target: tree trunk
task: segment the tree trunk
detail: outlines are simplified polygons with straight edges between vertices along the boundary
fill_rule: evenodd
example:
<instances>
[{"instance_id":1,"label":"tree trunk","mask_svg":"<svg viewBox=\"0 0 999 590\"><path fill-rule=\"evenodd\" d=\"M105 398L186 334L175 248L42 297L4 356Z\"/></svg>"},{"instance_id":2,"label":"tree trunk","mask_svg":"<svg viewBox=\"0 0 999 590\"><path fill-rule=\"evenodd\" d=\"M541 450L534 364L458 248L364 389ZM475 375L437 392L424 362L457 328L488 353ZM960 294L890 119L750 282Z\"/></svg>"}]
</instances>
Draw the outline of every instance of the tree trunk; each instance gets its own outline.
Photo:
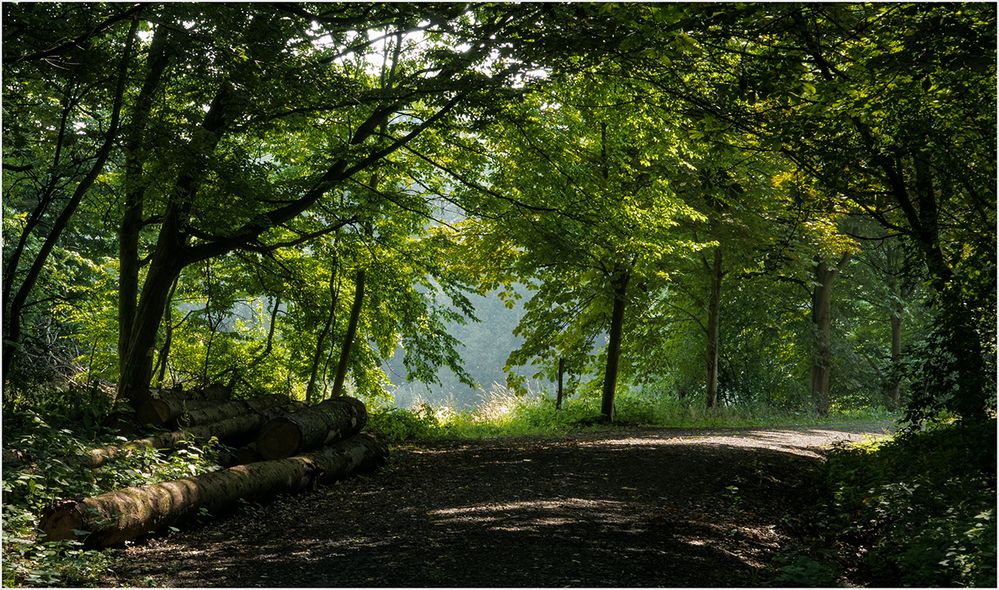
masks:
<instances>
[{"instance_id":1,"label":"tree trunk","mask_svg":"<svg viewBox=\"0 0 999 590\"><path fill-rule=\"evenodd\" d=\"M184 413L192 410L216 406L223 402L228 400L230 392L224 388L220 390L213 386L200 391L185 392L178 390L163 389L157 390L150 390L148 403L135 413L137 421L143 424L163 425L174 421Z\"/></svg>"},{"instance_id":2,"label":"tree trunk","mask_svg":"<svg viewBox=\"0 0 999 590\"><path fill-rule=\"evenodd\" d=\"M135 486L78 501L68 500L47 509L43 514L39 527L47 540L79 539L90 548L115 545L163 528L203 510L216 514L235 506L239 500L260 501L279 493L310 489L320 482L326 483L342 479L362 470L377 467L384 459L388 451L381 442L369 434L360 434L311 454L238 466L194 477L145 486ZM78 535L77 531L88 531Z\"/></svg>"},{"instance_id":3,"label":"tree trunk","mask_svg":"<svg viewBox=\"0 0 999 590\"><path fill-rule=\"evenodd\" d=\"M557 387L556 410L560 410L561 408L563 397L563 379L565 371L565 358L560 358L558 362L558 376Z\"/></svg>"},{"instance_id":4,"label":"tree trunk","mask_svg":"<svg viewBox=\"0 0 999 590\"><path fill-rule=\"evenodd\" d=\"M628 284L630 279L630 271L626 269L616 273L612 280L614 297L604 378L601 405L602 420L608 423L612 423L614 418L614 403L622 337Z\"/></svg>"},{"instance_id":5,"label":"tree trunk","mask_svg":"<svg viewBox=\"0 0 999 590\"><path fill-rule=\"evenodd\" d=\"M126 352L119 377L119 394L124 395L134 409L138 409L148 402L148 387L152 374L152 359L158 331L164 312L170 287L186 266L211 257L193 254L188 245L188 237L185 231L193 204L208 168L209 159L229 125L246 109L247 97L239 94L228 78L221 84L199 126L192 130L186 149L188 161L177 178L169 195L159 232L131 324L120 326L122 330L131 328L127 338ZM247 36L260 33L266 19L262 16L253 19L247 29ZM236 246L228 246L218 255L233 250ZM250 48L258 46L251 39ZM253 63L252 54L247 63Z\"/></svg>"},{"instance_id":6,"label":"tree trunk","mask_svg":"<svg viewBox=\"0 0 999 590\"><path fill-rule=\"evenodd\" d=\"M892 409L898 409L900 405L900 374L902 357L901 353L902 349L902 327L901 310L894 309L890 318L891 330L891 370L890 383L887 392Z\"/></svg>"},{"instance_id":7,"label":"tree trunk","mask_svg":"<svg viewBox=\"0 0 999 590\"><path fill-rule=\"evenodd\" d=\"M814 283L812 302L812 317L815 345L811 375L811 393L814 406L819 416L827 416L831 404L829 388L832 359L831 336L831 312L832 290L834 280L850 258L845 254L836 267L832 267L823 259L818 259L814 272Z\"/></svg>"},{"instance_id":8,"label":"tree trunk","mask_svg":"<svg viewBox=\"0 0 999 590\"><path fill-rule=\"evenodd\" d=\"M338 396L302 410L270 421L262 427L257 438L257 450L264 459L276 459L286 457L346 438L360 431L368 421L364 404L356 399L343 396Z\"/></svg>"},{"instance_id":9,"label":"tree trunk","mask_svg":"<svg viewBox=\"0 0 999 590\"><path fill-rule=\"evenodd\" d=\"M350 313L348 324L338 365L332 392L332 397L342 396L343 392L343 386L348 366L349 357L355 335L363 301L364 292L365 270L359 269L356 274L354 299Z\"/></svg>"},{"instance_id":10,"label":"tree trunk","mask_svg":"<svg viewBox=\"0 0 999 590\"><path fill-rule=\"evenodd\" d=\"M144 199L146 187L143 171L145 158L144 139L156 92L169 60L166 49L169 30L163 25L156 27L150 46L145 79L136 101L124 144L125 160L124 170L125 174L124 208L118 231L119 285L118 315L119 325L118 347L119 357L119 372L123 371L137 305L139 277L139 241L143 223ZM169 351L169 337L163 351ZM163 362L164 371L166 361L164 357Z\"/></svg>"},{"instance_id":11,"label":"tree trunk","mask_svg":"<svg viewBox=\"0 0 999 590\"><path fill-rule=\"evenodd\" d=\"M325 348L325 341L335 324L336 309L338 301L338 290L336 286L337 266L335 256L332 262L329 281L330 303L328 313L324 324L318 336L311 367L309 380L307 385L306 396L306 403L312 403L315 396L316 386L316 379Z\"/></svg>"},{"instance_id":12,"label":"tree trunk","mask_svg":"<svg viewBox=\"0 0 999 590\"><path fill-rule=\"evenodd\" d=\"M180 241L175 225L167 222L161 230L160 238L145 280L133 323L127 353L119 379L119 395L128 400L131 407L139 411L150 401L148 388L152 375L152 364L158 329L166 307L171 285L177 280L185 262L179 258Z\"/></svg>"},{"instance_id":13,"label":"tree trunk","mask_svg":"<svg viewBox=\"0 0 999 590\"><path fill-rule=\"evenodd\" d=\"M720 300L723 275L722 268L722 256L721 247L715 248L711 279L708 312L706 357L707 365L707 407L712 408L717 405L718 391L718 385L720 338Z\"/></svg>"}]
</instances>

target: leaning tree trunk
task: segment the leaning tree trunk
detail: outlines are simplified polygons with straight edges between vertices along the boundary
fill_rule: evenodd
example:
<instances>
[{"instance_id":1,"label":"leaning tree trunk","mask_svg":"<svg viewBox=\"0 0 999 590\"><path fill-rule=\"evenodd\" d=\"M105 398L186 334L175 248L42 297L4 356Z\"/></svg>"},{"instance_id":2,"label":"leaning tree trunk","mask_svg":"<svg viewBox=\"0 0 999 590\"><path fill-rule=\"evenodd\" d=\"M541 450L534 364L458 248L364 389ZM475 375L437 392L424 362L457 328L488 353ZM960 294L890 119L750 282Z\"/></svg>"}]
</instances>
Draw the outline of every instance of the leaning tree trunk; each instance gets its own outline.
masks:
<instances>
[{"instance_id":1,"label":"leaning tree trunk","mask_svg":"<svg viewBox=\"0 0 999 590\"><path fill-rule=\"evenodd\" d=\"M360 431L367 422L367 416L364 404L357 399L339 396L291 414L271 420L261 429L257 439L257 450L264 459L276 459L293 455L338 440L346 438Z\"/></svg>"},{"instance_id":2,"label":"leaning tree trunk","mask_svg":"<svg viewBox=\"0 0 999 590\"><path fill-rule=\"evenodd\" d=\"M151 485L131 487L78 501L68 500L48 508L43 514L39 527L47 540L77 539L83 541L85 547L104 547L121 543L163 528L204 510L217 513L234 506L240 500L259 501L279 493L311 488L319 482L335 481L365 469L377 467L388 453L385 446L370 434L361 434L311 454L238 466L198 476Z\"/></svg>"}]
</instances>

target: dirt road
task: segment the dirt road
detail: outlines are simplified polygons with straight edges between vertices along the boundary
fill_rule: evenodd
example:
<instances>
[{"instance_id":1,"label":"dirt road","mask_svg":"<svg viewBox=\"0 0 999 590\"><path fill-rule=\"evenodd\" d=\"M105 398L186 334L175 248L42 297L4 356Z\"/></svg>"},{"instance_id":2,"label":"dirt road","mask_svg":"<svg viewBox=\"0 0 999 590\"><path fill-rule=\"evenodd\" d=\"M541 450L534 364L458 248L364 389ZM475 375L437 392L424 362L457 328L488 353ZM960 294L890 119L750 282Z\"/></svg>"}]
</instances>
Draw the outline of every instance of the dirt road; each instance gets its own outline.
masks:
<instances>
[{"instance_id":1,"label":"dirt road","mask_svg":"<svg viewBox=\"0 0 999 590\"><path fill-rule=\"evenodd\" d=\"M833 442L881 433L881 424L863 428L752 429L724 431L630 430L547 439L516 439L418 444L395 449L388 466L379 472L307 494L282 498L264 506L246 506L227 518L122 549L118 577L106 583L212 587L354 587L365 586L532 587L751 586L763 583L775 552L793 539L795 518L815 500L812 477L820 461L819 448Z\"/></svg>"}]
</instances>

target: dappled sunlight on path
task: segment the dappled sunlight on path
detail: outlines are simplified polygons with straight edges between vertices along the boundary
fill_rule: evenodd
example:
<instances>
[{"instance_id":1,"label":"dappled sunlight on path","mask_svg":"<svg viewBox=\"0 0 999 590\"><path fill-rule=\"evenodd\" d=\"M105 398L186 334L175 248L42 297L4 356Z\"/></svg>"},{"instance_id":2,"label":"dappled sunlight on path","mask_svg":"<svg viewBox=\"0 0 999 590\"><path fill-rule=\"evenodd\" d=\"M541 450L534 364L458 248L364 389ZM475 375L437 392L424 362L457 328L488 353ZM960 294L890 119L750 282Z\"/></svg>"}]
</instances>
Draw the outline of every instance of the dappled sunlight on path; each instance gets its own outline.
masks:
<instances>
[{"instance_id":1,"label":"dappled sunlight on path","mask_svg":"<svg viewBox=\"0 0 999 590\"><path fill-rule=\"evenodd\" d=\"M742 586L761 584L767 565L786 538L785 521L814 497L808 486L818 455L816 448L838 440L863 438L861 434L821 428L725 431L634 430L573 435L558 439L523 439L428 443L396 450L388 467L378 473L260 507L246 507L230 518L126 549L121 580L179 586Z\"/></svg>"}]
</instances>

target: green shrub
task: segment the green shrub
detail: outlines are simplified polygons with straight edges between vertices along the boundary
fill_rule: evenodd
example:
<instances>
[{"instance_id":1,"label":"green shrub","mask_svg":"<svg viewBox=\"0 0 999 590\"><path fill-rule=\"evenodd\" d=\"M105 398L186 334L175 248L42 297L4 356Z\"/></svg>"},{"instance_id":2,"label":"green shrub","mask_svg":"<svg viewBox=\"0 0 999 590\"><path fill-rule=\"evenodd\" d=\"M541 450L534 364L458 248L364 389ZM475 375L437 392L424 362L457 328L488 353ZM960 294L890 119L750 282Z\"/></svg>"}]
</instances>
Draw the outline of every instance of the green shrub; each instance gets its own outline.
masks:
<instances>
[{"instance_id":1,"label":"green shrub","mask_svg":"<svg viewBox=\"0 0 999 590\"><path fill-rule=\"evenodd\" d=\"M34 411L26 410L12 415L4 414L5 422L12 426L4 432L4 447L22 452L28 459L23 465L5 468L3 472L3 586L75 586L94 585L106 572L111 560L107 552L83 551L76 541L42 542L36 528L45 507L59 499L92 496L123 487L147 484L197 475L216 469L217 442L211 441L205 445L184 447L164 456L153 449L134 450L97 469L88 469L75 458L86 449L116 444L125 441L100 428L79 424L71 429L66 423L52 424Z\"/></svg>"},{"instance_id":2,"label":"green shrub","mask_svg":"<svg viewBox=\"0 0 999 590\"><path fill-rule=\"evenodd\" d=\"M367 428L376 433L386 441L395 442L435 438L441 437L446 429L445 425L438 419L434 410L430 405L424 403L411 410L396 408L390 408L373 410L369 416Z\"/></svg>"},{"instance_id":3,"label":"green shrub","mask_svg":"<svg viewBox=\"0 0 999 590\"><path fill-rule=\"evenodd\" d=\"M831 498L835 534L850 545L865 547L864 557L857 566L864 581L876 585L947 586L995 586L996 541L995 422L974 427L939 425L929 430L904 432L892 438L839 447L830 454L826 469Z\"/></svg>"}]
</instances>

